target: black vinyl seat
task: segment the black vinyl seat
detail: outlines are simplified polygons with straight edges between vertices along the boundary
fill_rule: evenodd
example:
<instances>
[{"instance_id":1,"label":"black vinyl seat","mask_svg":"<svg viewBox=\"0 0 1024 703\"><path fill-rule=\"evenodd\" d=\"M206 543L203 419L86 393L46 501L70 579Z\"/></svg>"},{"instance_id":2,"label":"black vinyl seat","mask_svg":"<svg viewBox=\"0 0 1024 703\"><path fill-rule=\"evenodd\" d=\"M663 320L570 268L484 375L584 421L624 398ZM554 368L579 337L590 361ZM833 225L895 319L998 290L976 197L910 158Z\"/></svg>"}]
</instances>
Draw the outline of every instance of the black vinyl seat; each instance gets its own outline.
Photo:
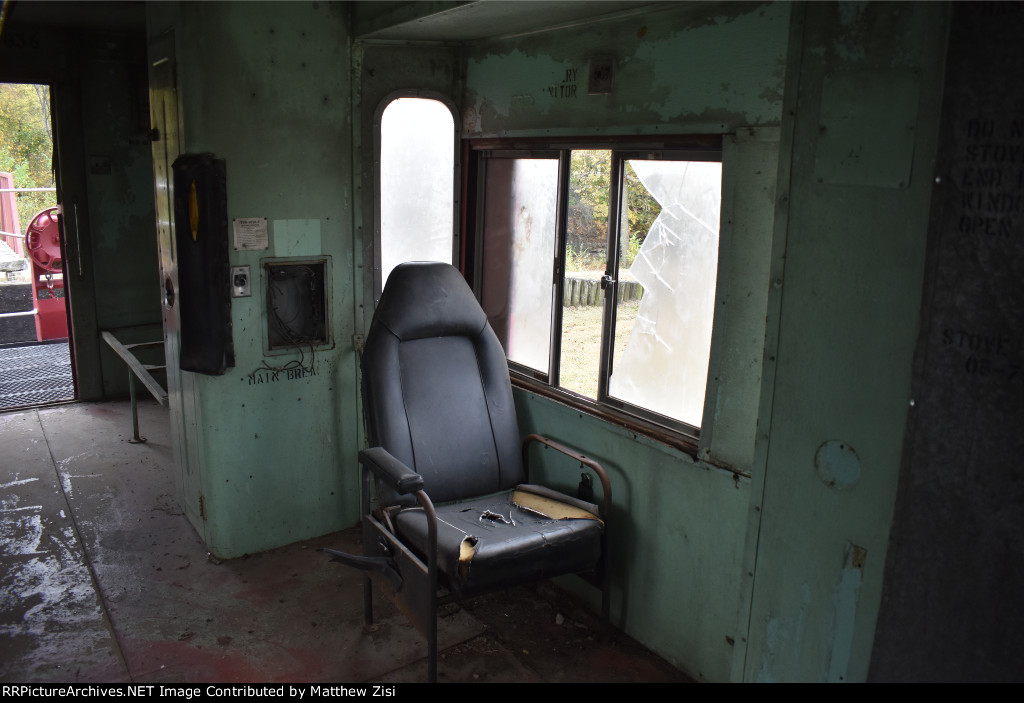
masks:
<instances>
[{"instance_id":1,"label":"black vinyl seat","mask_svg":"<svg viewBox=\"0 0 1024 703\"><path fill-rule=\"evenodd\" d=\"M563 574L589 572L601 575L603 616L608 617L608 598L605 539L610 490L607 474L596 462L556 442L531 434L521 446L505 353L471 290L455 267L436 263L405 263L392 270L373 320L362 355L364 411L370 448L361 452L364 557L327 550L338 560L367 571L364 594L367 624L372 623L371 575L391 582L411 619L427 635L429 679L436 680L436 613L439 585L448 591L448 598L464 597ZM535 441L572 457L598 474L602 485L602 506L527 482L527 445ZM371 483L375 489L376 509L371 509Z\"/></svg>"},{"instance_id":2,"label":"black vinyl seat","mask_svg":"<svg viewBox=\"0 0 1024 703\"><path fill-rule=\"evenodd\" d=\"M438 522L437 535L438 567L443 585L458 596L468 596L559 575L592 569L599 559L603 522L598 519L598 507L551 491L545 496L543 487L523 485L518 489L478 499L435 507ZM417 507L400 510L392 519L397 533L421 559L427 558L428 532L425 510ZM578 503L576 517L560 519L527 506L539 504L538 497L559 502L564 506L573 502Z\"/></svg>"}]
</instances>

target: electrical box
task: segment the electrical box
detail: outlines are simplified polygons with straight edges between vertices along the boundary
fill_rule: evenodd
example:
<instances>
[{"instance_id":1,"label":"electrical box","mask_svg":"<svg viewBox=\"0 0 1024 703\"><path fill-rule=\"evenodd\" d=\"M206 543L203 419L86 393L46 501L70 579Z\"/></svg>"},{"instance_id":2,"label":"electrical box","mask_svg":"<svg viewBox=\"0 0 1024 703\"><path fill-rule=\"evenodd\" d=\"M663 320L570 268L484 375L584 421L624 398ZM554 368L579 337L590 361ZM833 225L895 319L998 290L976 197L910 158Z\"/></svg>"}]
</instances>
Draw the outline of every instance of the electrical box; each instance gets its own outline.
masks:
<instances>
[{"instance_id":1,"label":"electrical box","mask_svg":"<svg viewBox=\"0 0 1024 703\"><path fill-rule=\"evenodd\" d=\"M262 261L266 319L265 352L270 353L279 353L297 348L331 348L333 344L329 310L330 298L330 257L320 257L311 259L266 259Z\"/></svg>"}]
</instances>

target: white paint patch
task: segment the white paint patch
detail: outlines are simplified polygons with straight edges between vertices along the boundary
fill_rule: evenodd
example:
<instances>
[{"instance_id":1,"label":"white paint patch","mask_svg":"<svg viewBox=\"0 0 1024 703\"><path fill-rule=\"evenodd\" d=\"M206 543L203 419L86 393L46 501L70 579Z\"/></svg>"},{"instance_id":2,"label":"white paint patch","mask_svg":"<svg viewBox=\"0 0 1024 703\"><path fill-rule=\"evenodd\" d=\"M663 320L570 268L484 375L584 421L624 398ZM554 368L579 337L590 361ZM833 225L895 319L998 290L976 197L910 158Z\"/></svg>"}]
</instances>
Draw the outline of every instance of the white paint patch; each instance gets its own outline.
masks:
<instances>
[{"instance_id":1,"label":"white paint patch","mask_svg":"<svg viewBox=\"0 0 1024 703\"><path fill-rule=\"evenodd\" d=\"M102 474L97 473L80 475L74 475L69 472L71 464L82 457L95 456L89 452L85 452L62 460L58 464L58 472L65 495L69 498L72 496L72 479L85 478L95 478L102 477Z\"/></svg>"},{"instance_id":2,"label":"white paint patch","mask_svg":"<svg viewBox=\"0 0 1024 703\"><path fill-rule=\"evenodd\" d=\"M846 550L845 562L839 582L833 590L832 603L834 610L831 637L832 646L829 654L827 676L826 680L830 682L841 682L846 681L853 648L853 640L856 628L856 619L859 591L863 578L863 565L866 558L866 549L848 542Z\"/></svg>"},{"instance_id":3,"label":"white paint patch","mask_svg":"<svg viewBox=\"0 0 1024 703\"><path fill-rule=\"evenodd\" d=\"M15 480L5 484L0 484L0 489L2 489L17 485L21 485L36 481L39 479L37 478L26 478L28 479Z\"/></svg>"}]
</instances>

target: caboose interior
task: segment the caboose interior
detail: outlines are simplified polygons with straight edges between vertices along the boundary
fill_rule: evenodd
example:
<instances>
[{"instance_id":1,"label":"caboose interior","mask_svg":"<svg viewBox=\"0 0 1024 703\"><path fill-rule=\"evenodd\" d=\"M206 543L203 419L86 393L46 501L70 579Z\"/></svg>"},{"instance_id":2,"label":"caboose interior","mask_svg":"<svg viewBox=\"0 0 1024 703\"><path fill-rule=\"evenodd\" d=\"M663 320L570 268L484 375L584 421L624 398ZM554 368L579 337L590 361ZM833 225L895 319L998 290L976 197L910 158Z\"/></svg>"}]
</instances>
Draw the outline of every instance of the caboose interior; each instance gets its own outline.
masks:
<instances>
[{"instance_id":1,"label":"caboose interior","mask_svg":"<svg viewBox=\"0 0 1024 703\"><path fill-rule=\"evenodd\" d=\"M393 253L389 230L416 241L432 223L388 213L381 160L385 110L397 99L432 100L451 116L449 145L430 181L441 189L440 245L487 306L507 307L516 235L491 228L489 204L513 221L522 206L510 164L549 165L541 188L557 209L569 190L566 164L584 150L607 150L619 175L630 161L720 164L720 201L713 258L690 268L702 291L712 306L696 398L680 416L617 390L606 367L594 392L576 390L558 375L564 347L560 306L542 308L540 357L512 351L511 322L504 320L521 435L540 432L587 451L609 470L613 487L611 622L686 673L708 681L1000 680L1021 678L1019 590L1024 581L1022 446L1022 185L1024 178L1023 6L1015 3L767 2L505 2L5 2L0 52L0 81L51 84L66 260L78 269L67 281L79 399L94 402L128 394L123 362L101 340L106 329L126 343L164 336L177 500L210 553L228 560L349 528L360 521L357 451L365 447L357 357ZM188 282L173 167L179 156L210 154L225 170L219 246L196 255L250 275L251 294L228 298L223 317L187 319ZM184 337L217 326L230 332L214 373L186 369ZM531 264L562 300L566 234L555 227L555 244ZM299 347L274 320L280 307L313 300ZM398 201L418 160L435 162L426 144L399 145ZM575 491L579 467L542 456L545 480ZM562 586L596 609L599 592L568 580ZM685 362L671 354L656 374L668 386Z\"/></svg>"}]
</instances>

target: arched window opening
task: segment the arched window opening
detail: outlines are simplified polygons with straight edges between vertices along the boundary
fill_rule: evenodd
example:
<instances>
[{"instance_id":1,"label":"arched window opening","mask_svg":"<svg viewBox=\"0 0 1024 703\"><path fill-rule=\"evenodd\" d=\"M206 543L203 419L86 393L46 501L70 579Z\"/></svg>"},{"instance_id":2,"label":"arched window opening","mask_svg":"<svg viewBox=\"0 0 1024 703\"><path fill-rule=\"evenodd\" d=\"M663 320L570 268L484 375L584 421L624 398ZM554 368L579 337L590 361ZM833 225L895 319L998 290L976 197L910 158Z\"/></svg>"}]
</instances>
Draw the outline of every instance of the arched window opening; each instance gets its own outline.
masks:
<instances>
[{"instance_id":1,"label":"arched window opening","mask_svg":"<svg viewBox=\"0 0 1024 703\"><path fill-rule=\"evenodd\" d=\"M428 261L453 262L456 148L455 118L448 106L438 100L406 97L391 101L382 114L380 126L380 239L379 243L380 291L394 267L405 261Z\"/></svg>"}]
</instances>

